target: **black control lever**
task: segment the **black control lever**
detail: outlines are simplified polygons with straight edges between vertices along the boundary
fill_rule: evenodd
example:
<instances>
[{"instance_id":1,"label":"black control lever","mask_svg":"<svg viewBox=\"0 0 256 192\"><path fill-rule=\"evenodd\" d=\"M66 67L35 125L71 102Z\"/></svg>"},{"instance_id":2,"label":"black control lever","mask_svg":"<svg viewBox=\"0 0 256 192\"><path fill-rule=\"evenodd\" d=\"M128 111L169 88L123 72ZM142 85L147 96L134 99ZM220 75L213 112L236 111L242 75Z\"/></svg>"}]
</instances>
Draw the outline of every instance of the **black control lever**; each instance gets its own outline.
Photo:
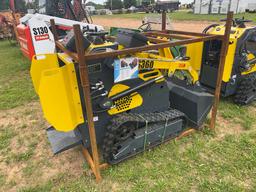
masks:
<instances>
[{"instance_id":1,"label":"black control lever","mask_svg":"<svg viewBox=\"0 0 256 192\"><path fill-rule=\"evenodd\" d=\"M232 19L233 25L235 28L237 26L241 28L245 28L246 27L245 24L246 23L252 22L252 20L247 20L243 17L242 19L238 18ZM222 19L219 21L224 22L228 21L226 20L228 19Z\"/></svg>"}]
</instances>

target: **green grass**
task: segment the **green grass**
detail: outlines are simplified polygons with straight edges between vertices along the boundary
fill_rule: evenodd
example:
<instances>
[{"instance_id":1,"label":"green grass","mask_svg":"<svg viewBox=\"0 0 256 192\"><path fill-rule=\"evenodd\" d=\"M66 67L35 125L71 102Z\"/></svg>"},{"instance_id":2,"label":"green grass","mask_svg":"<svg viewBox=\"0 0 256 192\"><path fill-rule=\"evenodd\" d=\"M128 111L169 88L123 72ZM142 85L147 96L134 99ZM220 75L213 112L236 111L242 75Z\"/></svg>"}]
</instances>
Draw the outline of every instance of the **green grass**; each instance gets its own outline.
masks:
<instances>
[{"instance_id":1,"label":"green grass","mask_svg":"<svg viewBox=\"0 0 256 192\"><path fill-rule=\"evenodd\" d=\"M18 46L11 46L8 41L1 41L0 44L0 102L0 109L8 109L13 108L19 106L36 99L37 98L33 89L29 74L30 62L27 58L23 57L23 56Z\"/></svg>"},{"instance_id":2,"label":"green grass","mask_svg":"<svg viewBox=\"0 0 256 192\"><path fill-rule=\"evenodd\" d=\"M248 129L252 128L252 127L256 122L255 114L248 112L248 107L246 106L242 106L234 105L231 99L222 99L222 101L219 108L221 116L225 119L232 121L241 125L243 128L248 130ZM256 105L252 105L255 107L256 107Z\"/></svg>"},{"instance_id":3,"label":"green grass","mask_svg":"<svg viewBox=\"0 0 256 192\"><path fill-rule=\"evenodd\" d=\"M153 150L137 156L132 159L103 171L104 182L97 185L92 177L84 176L74 178L67 173L60 178L53 179L51 187L48 188L49 191L131 191L146 191L150 192L161 191L189 191L194 189L194 191L226 191L231 192L250 191L254 191L256 180L255 176L256 170L256 132L249 134L246 133L239 136L226 136L222 141L214 141L211 135L197 134L177 142L172 141ZM39 191L47 185L45 184L33 187L33 191ZM31 186L28 190L24 189L24 191L31 191Z\"/></svg>"},{"instance_id":4,"label":"green grass","mask_svg":"<svg viewBox=\"0 0 256 192\"><path fill-rule=\"evenodd\" d=\"M34 187L24 188L18 191L21 192L46 192L50 191L53 186L52 187L52 182L48 181L50 182L48 182L43 185L39 185Z\"/></svg>"},{"instance_id":5,"label":"green grass","mask_svg":"<svg viewBox=\"0 0 256 192\"><path fill-rule=\"evenodd\" d=\"M173 20L178 20L197 21L218 21L226 17L226 15L221 15L215 14L209 15L193 14L192 12L180 11L176 11L178 12L168 13L169 18ZM92 16L94 17L113 18L125 18L142 20L144 17L149 16L155 16L159 15L160 17L160 14L153 13L148 14L144 13L134 13L130 14L120 14L112 15L96 16ZM254 13L242 13L240 14L235 14L234 18L242 18L243 16L247 19L253 20L254 23L256 23L256 14Z\"/></svg>"},{"instance_id":6,"label":"green grass","mask_svg":"<svg viewBox=\"0 0 256 192\"><path fill-rule=\"evenodd\" d=\"M6 179L5 176L0 173L0 185L4 185L6 181L4 180Z\"/></svg>"},{"instance_id":7,"label":"green grass","mask_svg":"<svg viewBox=\"0 0 256 192\"><path fill-rule=\"evenodd\" d=\"M30 149L26 151L21 153L15 154L12 155L12 159L14 162L27 161L31 158L34 153L33 154L33 149Z\"/></svg>"},{"instance_id":8,"label":"green grass","mask_svg":"<svg viewBox=\"0 0 256 192\"><path fill-rule=\"evenodd\" d=\"M10 144L10 140L16 135L13 130L9 127L0 127L0 150L6 149L9 145Z\"/></svg>"}]
</instances>

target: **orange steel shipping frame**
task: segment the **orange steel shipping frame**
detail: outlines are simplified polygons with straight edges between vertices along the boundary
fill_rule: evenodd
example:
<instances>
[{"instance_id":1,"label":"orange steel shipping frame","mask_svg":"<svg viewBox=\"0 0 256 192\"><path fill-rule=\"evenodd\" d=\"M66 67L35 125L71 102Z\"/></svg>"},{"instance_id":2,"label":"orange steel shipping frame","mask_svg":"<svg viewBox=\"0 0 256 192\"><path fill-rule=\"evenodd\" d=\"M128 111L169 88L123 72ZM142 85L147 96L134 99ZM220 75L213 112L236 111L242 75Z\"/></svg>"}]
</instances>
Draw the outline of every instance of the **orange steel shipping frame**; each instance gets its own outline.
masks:
<instances>
[{"instance_id":1,"label":"orange steel shipping frame","mask_svg":"<svg viewBox=\"0 0 256 192\"><path fill-rule=\"evenodd\" d=\"M233 12L229 12L227 16L226 26L226 30L224 35L212 35L200 33L180 31L170 30L166 30L166 15L165 11L162 15L162 31L156 31L148 32L144 33L154 45L148 45L144 46L113 51L110 52L94 53L85 54L82 42L83 35L79 25L74 25L73 27L75 38L76 47L77 53L70 52L65 48L59 40L54 20L51 20L51 25L56 45L56 49L66 53L79 65L80 77L82 85L86 109L87 121L89 129L89 133L91 144L92 156L87 149L82 146L82 152L92 171L96 178L96 182L100 182L102 179L101 175L100 170L109 166L106 163L100 164L98 149L97 144L94 124L93 119L93 113L90 94L90 87L88 74L88 70L86 62L90 60L109 57L114 57L122 55L136 53L142 51L155 50L159 49L164 48L201 42L217 39L222 41L222 46L219 65L217 82L216 87L214 103L212 110L211 121L210 126L213 131L215 129L216 119L220 95L221 86L226 56L228 50L229 44L229 39L232 23L233 16ZM191 129L181 134L177 139L190 134L196 130ZM178 39L174 41L164 41L155 37L165 37ZM113 37L109 37L109 39L114 39Z\"/></svg>"}]
</instances>

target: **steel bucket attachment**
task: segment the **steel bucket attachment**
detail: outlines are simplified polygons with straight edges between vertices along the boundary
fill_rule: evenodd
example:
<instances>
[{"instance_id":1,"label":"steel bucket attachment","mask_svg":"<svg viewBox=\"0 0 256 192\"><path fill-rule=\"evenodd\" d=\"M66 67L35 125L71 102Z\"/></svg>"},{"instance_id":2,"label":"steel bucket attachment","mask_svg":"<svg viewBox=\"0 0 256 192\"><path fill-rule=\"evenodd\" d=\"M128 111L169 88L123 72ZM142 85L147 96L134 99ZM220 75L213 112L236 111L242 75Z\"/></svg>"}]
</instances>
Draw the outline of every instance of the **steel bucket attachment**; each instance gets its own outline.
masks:
<instances>
[{"instance_id":1,"label":"steel bucket attachment","mask_svg":"<svg viewBox=\"0 0 256 192\"><path fill-rule=\"evenodd\" d=\"M72 131L68 132L62 132L58 131L52 127L51 127L46 130L48 138L49 141L52 149L52 151L54 154L55 155L62 152L72 148L78 145L82 144L82 137L79 131L76 129Z\"/></svg>"},{"instance_id":2,"label":"steel bucket attachment","mask_svg":"<svg viewBox=\"0 0 256 192\"><path fill-rule=\"evenodd\" d=\"M196 85L187 85L186 82L175 78L174 78L167 80L167 84L170 90L170 103L171 107L176 109L184 113L187 117L188 122L189 126L193 127L194 128L199 128L204 122L211 109L213 102L214 96L204 91L200 86Z\"/></svg>"}]
</instances>

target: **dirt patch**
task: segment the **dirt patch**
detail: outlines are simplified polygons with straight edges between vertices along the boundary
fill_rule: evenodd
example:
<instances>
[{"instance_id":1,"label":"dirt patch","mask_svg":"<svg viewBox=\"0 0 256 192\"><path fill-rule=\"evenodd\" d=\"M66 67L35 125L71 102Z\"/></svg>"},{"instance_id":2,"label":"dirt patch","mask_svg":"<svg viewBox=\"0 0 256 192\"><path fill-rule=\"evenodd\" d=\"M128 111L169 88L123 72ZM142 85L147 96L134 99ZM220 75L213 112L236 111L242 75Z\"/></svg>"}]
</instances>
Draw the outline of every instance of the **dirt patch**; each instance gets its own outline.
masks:
<instances>
[{"instance_id":1,"label":"dirt patch","mask_svg":"<svg viewBox=\"0 0 256 192\"><path fill-rule=\"evenodd\" d=\"M256 116L256 104L255 104L248 106L249 111L253 114L254 114L255 118Z\"/></svg>"},{"instance_id":2,"label":"dirt patch","mask_svg":"<svg viewBox=\"0 0 256 192\"><path fill-rule=\"evenodd\" d=\"M238 123L233 123L220 116L218 116L217 119L217 126L216 133L217 139L220 139L227 135L238 135L242 132L244 131L242 126Z\"/></svg>"},{"instance_id":3,"label":"dirt patch","mask_svg":"<svg viewBox=\"0 0 256 192\"><path fill-rule=\"evenodd\" d=\"M110 18L108 18L97 17L93 19L95 24L101 25L107 28L111 27L109 26L116 27L133 28L137 28L143 23L139 20L133 19L115 18L108 19ZM172 21L172 28L173 26L174 30L178 30L194 32L202 32L204 28L205 28L211 24L211 22L203 21L195 21L191 22L187 21Z\"/></svg>"},{"instance_id":4,"label":"dirt patch","mask_svg":"<svg viewBox=\"0 0 256 192\"><path fill-rule=\"evenodd\" d=\"M29 186L46 182L53 178L57 178L61 175L81 176L83 173L83 166L84 160L80 150L76 148L58 155L54 156L50 148L47 138L45 130L48 126L48 125L44 119L39 102L34 102L27 105L10 110L0 111L0 129L11 129L15 133L9 144L8 149L0 151L0 172L4 174L6 182L5 186L0 186L0 191L16 191L22 187Z\"/></svg>"}]
</instances>

